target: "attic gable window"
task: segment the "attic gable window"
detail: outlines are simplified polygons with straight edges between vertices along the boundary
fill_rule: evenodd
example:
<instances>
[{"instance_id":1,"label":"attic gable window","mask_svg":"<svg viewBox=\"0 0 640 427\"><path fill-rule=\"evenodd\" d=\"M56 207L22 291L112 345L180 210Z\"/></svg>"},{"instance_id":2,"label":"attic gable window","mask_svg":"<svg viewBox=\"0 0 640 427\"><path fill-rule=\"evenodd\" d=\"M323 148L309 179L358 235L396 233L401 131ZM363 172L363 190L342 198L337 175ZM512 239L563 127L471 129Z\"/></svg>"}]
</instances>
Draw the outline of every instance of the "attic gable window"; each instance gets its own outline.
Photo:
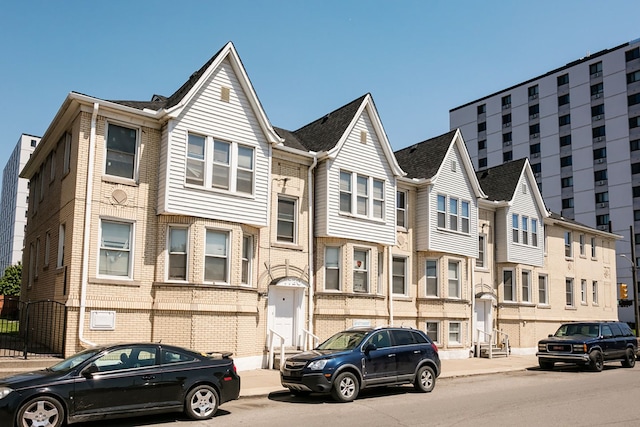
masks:
<instances>
[{"instance_id":1,"label":"attic gable window","mask_svg":"<svg viewBox=\"0 0 640 427\"><path fill-rule=\"evenodd\" d=\"M255 161L254 148L232 142L217 140L211 137L199 135L188 133L185 178L186 184L243 194L253 194L254 189Z\"/></svg>"},{"instance_id":2,"label":"attic gable window","mask_svg":"<svg viewBox=\"0 0 640 427\"><path fill-rule=\"evenodd\" d=\"M340 171L340 212L357 216L376 219L384 219L385 189L385 184L383 180L379 180L368 176L344 171Z\"/></svg>"}]
</instances>

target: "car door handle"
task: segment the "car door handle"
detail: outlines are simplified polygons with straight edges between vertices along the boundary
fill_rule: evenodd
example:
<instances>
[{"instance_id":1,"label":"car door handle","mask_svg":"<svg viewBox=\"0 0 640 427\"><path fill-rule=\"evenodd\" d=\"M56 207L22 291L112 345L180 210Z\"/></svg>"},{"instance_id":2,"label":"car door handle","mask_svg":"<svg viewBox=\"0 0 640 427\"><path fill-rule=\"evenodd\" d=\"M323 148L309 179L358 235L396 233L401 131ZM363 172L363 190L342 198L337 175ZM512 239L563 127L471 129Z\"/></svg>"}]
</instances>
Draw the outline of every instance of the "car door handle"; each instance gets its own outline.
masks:
<instances>
[{"instance_id":1,"label":"car door handle","mask_svg":"<svg viewBox=\"0 0 640 427\"><path fill-rule=\"evenodd\" d=\"M419 350L414 350L413 354L414 353L415 354L419 354L422 352Z\"/></svg>"},{"instance_id":2,"label":"car door handle","mask_svg":"<svg viewBox=\"0 0 640 427\"><path fill-rule=\"evenodd\" d=\"M141 377L143 378L141 379L146 380L150 380L155 379L155 375L145 375Z\"/></svg>"},{"instance_id":3,"label":"car door handle","mask_svg":"<svg viewBox=\"0 0 640 427\"><path fill-rule=\"evenodd\" d=\"M394 353L388 355L389 358L394 357L397 355Z\"/></svg>"}]
</instances>

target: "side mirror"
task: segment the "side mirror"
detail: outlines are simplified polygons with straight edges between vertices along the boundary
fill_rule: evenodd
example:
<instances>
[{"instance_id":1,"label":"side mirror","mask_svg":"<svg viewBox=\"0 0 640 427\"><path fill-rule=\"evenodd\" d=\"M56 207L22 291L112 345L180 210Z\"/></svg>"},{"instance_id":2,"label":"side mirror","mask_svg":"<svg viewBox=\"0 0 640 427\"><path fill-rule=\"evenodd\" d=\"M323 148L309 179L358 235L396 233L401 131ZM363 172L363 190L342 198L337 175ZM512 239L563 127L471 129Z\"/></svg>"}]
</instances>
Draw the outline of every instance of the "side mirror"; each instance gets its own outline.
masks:
<instances>
[{"instance_id":1,"label":"side mirror","mask_svg":"<svg viewBox=\"0 0 640 427\"><path fill-rule=\"evenodd\" d=\"M364 349L365 354L367 354L371 352L372 351L377 350L377 346L375 344L371 343L370 343L366 345Z\"/></svg>"},{"instance_id":2,"label":"side mirror","mask_svg":"<svg viewBox=\"0 0 640 427\"><path fill-rule=\"evenodd\" d=\"M554 336L552 335L554 334L549 334L548 336L549 338Z\"/></svg>"},{"instance_id":3,"label":"side mirror","mask_svg":"<svg viewBox=\"0 0 640 427\"><path fill-rule=\"evenodd\" d=\"M82 376L84 376L86 378L92 378L93 374L94 374L100 371L99 370L97 366L93 363L86 368L82 371Z\"/></svg>"}]
</instances>

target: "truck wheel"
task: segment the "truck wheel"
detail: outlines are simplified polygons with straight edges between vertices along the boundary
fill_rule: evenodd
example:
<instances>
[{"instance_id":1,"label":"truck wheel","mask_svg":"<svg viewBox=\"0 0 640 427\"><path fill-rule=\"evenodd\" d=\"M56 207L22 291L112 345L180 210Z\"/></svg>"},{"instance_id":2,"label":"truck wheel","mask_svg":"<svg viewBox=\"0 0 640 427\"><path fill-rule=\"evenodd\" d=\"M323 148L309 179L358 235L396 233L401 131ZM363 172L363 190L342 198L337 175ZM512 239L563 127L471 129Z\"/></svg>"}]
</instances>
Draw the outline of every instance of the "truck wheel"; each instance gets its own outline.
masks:
<instances>
[{"instance_id":1,"label":"truck wheel","mask_svg":"<svg viewBox=\"0 0 640 427\"><path fill-rule=\"evenodd\" d=\"M352 401L356 398L359 391L359 386L358 381L354 374L349 372L345 372L338 375L333 384L331 395L335 400L343 403Z\"/></svg>"},{"instance_id":2,"label":"truck wheel","mask_svg":"<svg viewBox=\"0 0 640 427\"><path fill-rule=\"evenodd\" d=\"M426 392L430 392L434 389L436 381L436 377L434 372L432 368L428 366L422 366L418 371L414 380L414 388L419 391Z\"/></svg>"},{"instance_id":3,"label":"truck wheel","mask_svg":"<svg viewBox=\"0 0 640 427\"><path fill-rule=\"evenodd\" d=\"M602 353L598 350L594 350L590 355L590 361L589 365L592 370L596 372L600 372L603 370L604 366L604 359Z\"/></svg>"},{"instance_id":4,"label":"truck wheel","mask_svg":"<svg viewBox=\"0 0 640 427\"><path fill-rule=\"evenodd\" d=\"M632 348L627 348L625 353L625 357L623 361L622 362L622 366L626 368L632 368L635 366L636 360L635 354Z\"/></svg>"}]
</instances>

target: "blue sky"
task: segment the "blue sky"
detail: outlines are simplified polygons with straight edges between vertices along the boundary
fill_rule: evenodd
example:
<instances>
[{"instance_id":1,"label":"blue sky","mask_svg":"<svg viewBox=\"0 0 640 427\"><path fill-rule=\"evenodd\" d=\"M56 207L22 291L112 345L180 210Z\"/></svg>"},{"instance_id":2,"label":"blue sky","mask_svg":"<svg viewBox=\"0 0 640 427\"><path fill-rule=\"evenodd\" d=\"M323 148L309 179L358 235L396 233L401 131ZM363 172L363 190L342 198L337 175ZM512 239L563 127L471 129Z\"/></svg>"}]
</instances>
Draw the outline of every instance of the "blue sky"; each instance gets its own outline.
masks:
<instances>
[{"instance_id":1,"label":"blue sky","mask_svg":"<svg viewBox=\"0 0 640 427\"><path fill-rule=\"evenodd\" d=\"M94 1L17 1L3 2L0 20L2 101L0 105L0 168L5 164L21 133L42 136L70 90L105 99L149 100L153 94L170 95L227 42L233 41L272 125L294 130L370 91L394 151L449 131L449 109L544 73L588 54L640 38L639 0L433 1L428 0L368 1L333 0L207 1L124 0Z\"/></svg>"}]
</instances>

